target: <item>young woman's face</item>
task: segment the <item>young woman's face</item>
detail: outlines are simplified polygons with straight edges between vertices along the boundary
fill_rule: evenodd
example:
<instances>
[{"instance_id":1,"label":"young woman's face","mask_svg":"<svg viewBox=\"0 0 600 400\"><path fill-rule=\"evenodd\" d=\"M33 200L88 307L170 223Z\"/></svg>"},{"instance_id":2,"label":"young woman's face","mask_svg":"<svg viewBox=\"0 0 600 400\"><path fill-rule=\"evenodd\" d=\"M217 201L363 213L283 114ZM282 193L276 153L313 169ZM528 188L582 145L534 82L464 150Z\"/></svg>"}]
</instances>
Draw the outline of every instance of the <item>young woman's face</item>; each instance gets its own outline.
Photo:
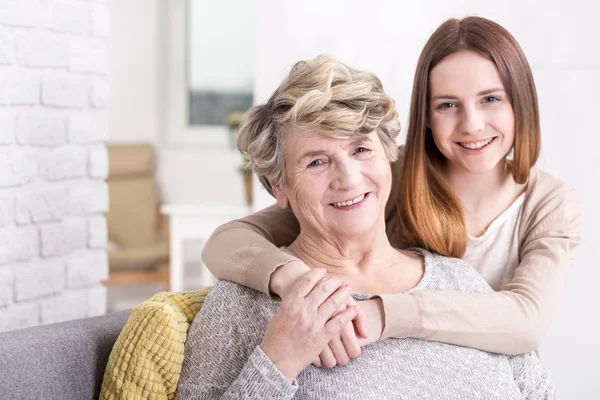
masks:
<instances>
[{"instance_id":1,"label":"young woman's face","mask_svg":"<svg viewBox=\"0 0 600 400\"><path fill-rule=\"evenodd\" d=\"M440 151L451 163L451 168L474 174L482 174L493 170L507 155L514 143L514 112L495 65L490 61L470 51L462 51L448 56L430 71L429 82L428 125L432 131L435 144Z\"/></svg>"}]
</instances>

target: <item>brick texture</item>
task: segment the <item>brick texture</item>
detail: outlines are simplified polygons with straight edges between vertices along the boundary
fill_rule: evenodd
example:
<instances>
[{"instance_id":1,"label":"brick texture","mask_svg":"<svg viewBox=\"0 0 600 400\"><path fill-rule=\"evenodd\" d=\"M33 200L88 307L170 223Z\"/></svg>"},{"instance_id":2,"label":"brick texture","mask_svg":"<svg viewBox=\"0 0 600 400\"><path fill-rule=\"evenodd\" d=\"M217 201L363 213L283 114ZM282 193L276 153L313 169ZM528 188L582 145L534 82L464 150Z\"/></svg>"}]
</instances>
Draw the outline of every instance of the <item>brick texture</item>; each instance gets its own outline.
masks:
<instances>
[{"instance_id":1,"label":"brick texture","mask_svg":"<svg viewBox=\"0 0 600 400\"><path fill-rule=\"evenodd\" d=\"M73 288L86 287L98 282L108 279L108 260L106 251L87 250L89 251L83 251L71 256L67 262L67 283L68 287Z\"/></svg>"},{"instance_id":2,"label":"brick texture","mask_svg":"<svg viewBox=\"0 0 600 400\"><path fill-rule=\"evenodd\" d=\"M16 114L11 112L0 111L0 145L12 144L15 140L15 128Z\"/></svg>"},{"instance_id":3,"label":"brick texture","mask_svg":"<svg viewBox=\"0 0 600 400\"><path fill-rule=\"evenodd\" d=\"M108 190L105 180L108 173L108 160L105 143L108 136L108 38L111 34L108 2L96 0L51 1L41 0L0 0L0 332L43 324L99 315L106 313L106 289L101 282L108 276L106 219L103 214L108 210Z\"/></svg>"},{"instance_id":4,"label":"brick texture","mask_svg":"<svg viewBox=\"0 0 600 400\"><path fill-rule=\"evenodd\" d=\"M20 114L17 120L16 127L16 133L18 144L24 144L46 146L58 145L66 143L67 134L66 133L66 118L62 115L48 114L50 115L30 114Z\"/></svg>"},{"instance_id":5,"label":"brick texture","mask_svg":"<svg viewBox=\"0 0 600 400\"><path fill-rule=\"evenodd\" d=\"M65 289L66 285L65 272L65 263L61 260L48 260L46 261L22 265L14 269L15 279L15 298L17 302L21 302L42 297L46 295L60 292Z\"/></svg>"}]
</instances>

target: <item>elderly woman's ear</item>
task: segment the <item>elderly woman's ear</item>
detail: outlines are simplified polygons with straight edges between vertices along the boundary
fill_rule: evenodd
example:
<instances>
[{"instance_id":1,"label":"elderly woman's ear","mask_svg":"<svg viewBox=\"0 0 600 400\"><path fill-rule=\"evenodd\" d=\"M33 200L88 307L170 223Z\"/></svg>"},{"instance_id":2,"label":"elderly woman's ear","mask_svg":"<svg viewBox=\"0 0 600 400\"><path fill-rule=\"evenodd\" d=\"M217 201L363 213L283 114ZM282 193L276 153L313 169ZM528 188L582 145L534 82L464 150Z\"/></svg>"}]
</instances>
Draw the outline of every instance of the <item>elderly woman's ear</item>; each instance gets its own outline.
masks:
<instances>
[{"instance_id":1,"label":"elderly woman's ear","mask_svg":"<svg viewBox=\"0 0 600 400\"><path fill-rule=\"evenodd\" d=\"M274 194L278 204L280 208L284 209L288 207L289 205L289 201L281 185L275 184L272 182L270 182Z\"/></svg>"}]
</instances>

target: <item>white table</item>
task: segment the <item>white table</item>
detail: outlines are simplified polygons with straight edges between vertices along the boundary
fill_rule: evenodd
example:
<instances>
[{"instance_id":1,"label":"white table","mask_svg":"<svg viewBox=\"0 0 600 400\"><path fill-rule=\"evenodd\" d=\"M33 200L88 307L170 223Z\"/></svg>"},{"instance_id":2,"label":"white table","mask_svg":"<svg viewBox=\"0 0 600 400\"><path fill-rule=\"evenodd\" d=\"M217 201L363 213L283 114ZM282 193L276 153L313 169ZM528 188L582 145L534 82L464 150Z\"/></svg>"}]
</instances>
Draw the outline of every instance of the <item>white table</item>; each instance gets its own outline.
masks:
<instances>
[{"instance_id":1,"label":"white table","mask_svg":"<svg viewBox=\"0 0 600 400\"><path fill-rule=\"evenodd\" d=\"M161 207L161 213L169 216L170 234L170 291L176 292L185 290L183 284L185 272L185 267L183 251L184 240L195 239L208 239L212 232L221 225L232 220L243 217L251 213L251 208L220 205L203 205L199 204L189 205L166 204ZM210 280L210 273L204 268L200 271L201 277L201 287L214 283Z\"/></svg>"}]
</instances>

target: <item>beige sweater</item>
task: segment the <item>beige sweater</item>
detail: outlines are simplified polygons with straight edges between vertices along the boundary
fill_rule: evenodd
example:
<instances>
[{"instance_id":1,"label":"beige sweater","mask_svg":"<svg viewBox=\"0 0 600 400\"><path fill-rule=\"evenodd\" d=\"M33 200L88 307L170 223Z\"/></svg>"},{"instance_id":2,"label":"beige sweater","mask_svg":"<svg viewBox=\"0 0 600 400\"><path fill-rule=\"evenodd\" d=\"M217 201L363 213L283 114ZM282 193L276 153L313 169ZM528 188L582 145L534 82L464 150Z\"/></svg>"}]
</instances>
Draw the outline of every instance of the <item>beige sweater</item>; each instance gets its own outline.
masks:
<instances>
[{"instance_id":1,"label":"beige sweater","mask_svg":"<svg viewBox=\"0 0 600 400\"><path fill-rule=\"evenodd\" d=\"M510 355L519 354L536 350L551 322L561 297L568 271L574 260L575 250L580 242L580 230L583 214L581 202L575 191L562 182L534 168L531 171L518 233L520 265L516 268L512 281L501 291L493 293L423 292L407 294L381 295L385 312L385 328L382 337L413 338L442 342ZM225 224L214 232L204 248L203 259L216 278L234 281L267 294L272 271L296 258L278 249L292 243L299 234L300 226L291 210L273 206L247 217ZM395 234L397 220L395 187L392 192L386 208L386 229L392 245L403 248ZM392 165L394 182L398 182L404 158L404 148L400 147L400 158Z\"/></svg>"}]
</instances>

